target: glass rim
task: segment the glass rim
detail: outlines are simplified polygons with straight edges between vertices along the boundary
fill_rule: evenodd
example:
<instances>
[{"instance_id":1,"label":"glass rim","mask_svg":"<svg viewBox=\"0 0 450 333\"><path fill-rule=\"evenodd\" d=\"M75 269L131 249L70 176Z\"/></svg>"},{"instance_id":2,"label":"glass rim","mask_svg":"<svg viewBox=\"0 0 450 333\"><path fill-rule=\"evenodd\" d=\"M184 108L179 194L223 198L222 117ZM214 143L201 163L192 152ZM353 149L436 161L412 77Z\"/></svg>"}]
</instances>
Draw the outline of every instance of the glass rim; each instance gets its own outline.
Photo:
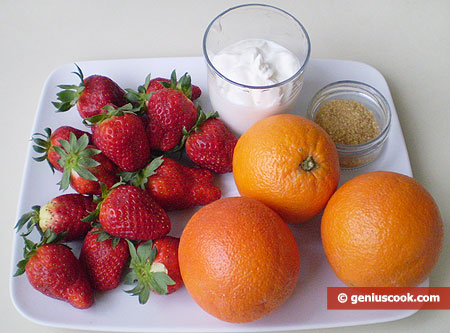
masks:
<instances>
[{"instance_id":1,"label":"glass rim","mask_svg":"<svg viewBox=\"0 0 450 333\"><path fill-rule=\"evenodd\" d=\"M315 103L317 103L317 99L331 88L361 88L366 94L375 99L383 111L385 115L385 124L378 135L374 138L364 143L353 145L348 145L335 143L337 149L339 153L349 154L356 153L363 153L373 149L377 146L384 143L390 130L392 112L389 104L384 96L374 87L366 83L353 80L343 80L330 83L321 88L314 96L307 109L307 114L310 119L314 121L315 110L312 110ZM353 92L350 89L349 92Z\"/></svg>"},{"instance_id":2,"label":"glass rim","mask_svg":"<svg viewBox=\"0 0 450 333\"><path fill-rule=\"evenodd\" d=\"M232 84L242 88L255 89L267 89L272 88L279 87L293 80L304 72L305 67L309 60L311 51L311 44L309 36L306 30L299 20L292 15L286 11L277 7L267 4L251 3L249 4L244 4L232 7L224 11L216 16L208 25L205 31L203 38L202 46L203 52L204 57L209 67L220 77L226 81ZM206 40L210 30L212 26L217 20L225 15L230 12L244 7L265 7L282 13L288 16L297 23L304 35L306 39L307 43L307 53L305 59L300 67L297 72L288 78L284 80L271 85L257 86L243 84L232 80L228 78L216 69L209 57L208 53L206 49Z\"/></svg>"}]
</instances>

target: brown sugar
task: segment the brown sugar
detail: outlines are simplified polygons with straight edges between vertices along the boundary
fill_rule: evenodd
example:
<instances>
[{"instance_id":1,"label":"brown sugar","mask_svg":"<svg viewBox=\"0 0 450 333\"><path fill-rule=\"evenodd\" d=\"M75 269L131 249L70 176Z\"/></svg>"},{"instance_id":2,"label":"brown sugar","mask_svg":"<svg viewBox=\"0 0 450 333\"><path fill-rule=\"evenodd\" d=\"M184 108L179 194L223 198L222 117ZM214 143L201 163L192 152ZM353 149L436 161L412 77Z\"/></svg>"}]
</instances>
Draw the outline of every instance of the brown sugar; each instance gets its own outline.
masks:
<instances>
[{"instance_id":1,"label":"brown sugar","mask_svg":"<svg viewBox=\"0 0 450 333\"><path fill-rule=\"evenodd\" d=\"M332 100L321 106L316 115L314 121L322 127L331 137L334 142L343 145L358 145L369 141L377 137L380 132L379 126L372 112L365 106L357 101L349 100Z\"/></svg>"}]
</instances>

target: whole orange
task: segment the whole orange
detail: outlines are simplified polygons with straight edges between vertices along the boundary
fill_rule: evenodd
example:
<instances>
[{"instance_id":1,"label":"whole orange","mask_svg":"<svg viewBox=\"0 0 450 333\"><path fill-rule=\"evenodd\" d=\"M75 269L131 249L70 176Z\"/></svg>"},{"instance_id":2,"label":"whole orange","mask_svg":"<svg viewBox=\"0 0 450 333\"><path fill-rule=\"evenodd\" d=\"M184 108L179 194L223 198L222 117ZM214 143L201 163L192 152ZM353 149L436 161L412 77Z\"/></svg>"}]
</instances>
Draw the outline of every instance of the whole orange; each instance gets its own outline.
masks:
<instances>
[{"instance_id":1,"label":"whole orange","mask_svg":"<svg viewBox=\"0 0 450 333\"><path fill-rule=\"evenodd\" d=\"M337 151L333 142L326 132L319 126L313 122L300 116L291 114L282 114L262 119L256 123L240 137L234 150L233 163L233 173L236 185L241 195L257 199L276 211L286 222L294 224L308 220L320 212L336 189L338 184L340 171Z\"/></svg>"},{"instance_id":2,"label":"whole orange","mask_svg":"<svg viewBox=\"0 0 450 333\"><path fill-rule=\"evenodd\" d=\"M379 286L383 287L396 286L416 286L426 279L437 262L442 247L443 237L443 225L438 208L430 194L417 182L412 178L398 173L380 171L360 175L347 182L337 190L327 204L322 218L321 233L324 250L331 267L341 281L350 286Z\"/></svg>"},{"instance_id":3,"label":"whole orange","mask_svg":"<svg viewBox=\"0 0 450 333\"><path fill-rule=\"evenodd\" d=\"M182 278L188 291L193 298L205 311L224 321L237 323L250 322L263 317L280 307L293 292L297 282L300 267L298 247L293 235L285 222L272 210L263 204L251 198L235 197L221 199L201 208L189 221L182 234L179 247L179 261Z\"/></svg>"}]
</instances>

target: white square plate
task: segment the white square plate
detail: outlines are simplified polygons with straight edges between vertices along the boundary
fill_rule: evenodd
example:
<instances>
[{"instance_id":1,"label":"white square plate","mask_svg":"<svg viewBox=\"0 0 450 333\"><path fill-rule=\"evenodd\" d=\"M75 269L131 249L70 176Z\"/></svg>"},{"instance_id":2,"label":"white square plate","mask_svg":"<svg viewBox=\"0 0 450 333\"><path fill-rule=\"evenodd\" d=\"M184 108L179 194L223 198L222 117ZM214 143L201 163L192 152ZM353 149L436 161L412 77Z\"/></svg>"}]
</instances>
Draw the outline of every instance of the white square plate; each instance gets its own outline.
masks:
<instances>
[{"instance_id":1,"label":"white square plate","mask_svg":"<svg viewBox=\"0 0 450 333\"><path fill-rule=\"evenodd\" d=\"M233 324L222 322L203 311L192 299L184 287L175 293L167 296L152 294L147 304L140 305L136 297L132 297L123 292L126 287L122 285L110 292L97 293L95 305L86 310L77 310L66 303L45 296L32 288L25 275L11 279L10 289L13 302L20 313L30 320L43 325L76 329L111 331L191 331L239 332L305 329L367 324L395 320L412 315L417 310L361 310L357 311L343 310L326 310L327 287L343 285L336 277L330 268L323 252L320 239L320 218L316 217L313 221L291 228L297 240L301 255L301 271L298 284L293 295L278 311L263 319L247 324ZM391 131L384 150L374 162L359 170L342 172L341 183L361 173L378 170L389 170L412 176L408 154L397 115L387 83L377 70L363 63L338 60L312 59L306 69L304 87L298 100L297 113L304 115L308 104L315 93L326 84L339 80L358 80L374 86L383 94L389 103L392 111ZM92 61L78 63L86 76L97 74L109 76L123 88L134 88L143 83L145 77L150 71L153 77L168 77L174 68L180 77L186 71L191 74L193 83L201 87L203 93L199 101L205 111L211 110L206 86L206 66L200 57L162 58ZM61 193L56 184L62 175L58 173L52 174L46 163L36 163L31 157L36 155L29 144L17 214L17 219L34 205L42 205ZM77 78L71 73L75 68L71 63L57 69L50 75L43 89L34 124L33 133L42 132L45 127L56 128L63 125L69 125L82 129L81 119L76 109L56 114L51 102L55 100L58 84L77 83ZM180 236L183 228L195 210L194 209L169 214L172 221L171 235ZM221 188L224 197L239 195L235 186L232 173L216 177L216 182ZM18 235L14 234L11 276L17 263L22 257L23 241ZM72 243L73 250L78 255L80 243ZM428 280L421 285L428 287Z\"/></svg>"}]
</instances>

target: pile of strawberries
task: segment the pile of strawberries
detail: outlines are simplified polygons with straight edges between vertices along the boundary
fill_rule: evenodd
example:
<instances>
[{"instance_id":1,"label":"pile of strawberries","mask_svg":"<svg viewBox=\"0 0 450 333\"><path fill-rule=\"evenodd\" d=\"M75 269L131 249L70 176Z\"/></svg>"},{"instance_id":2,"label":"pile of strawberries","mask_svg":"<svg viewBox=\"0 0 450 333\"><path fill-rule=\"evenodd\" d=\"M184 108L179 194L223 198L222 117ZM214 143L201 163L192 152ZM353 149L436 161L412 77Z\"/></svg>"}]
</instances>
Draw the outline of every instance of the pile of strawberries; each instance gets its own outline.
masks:
<instances>
[{"instance_id":1,"label":"pile of strawberries","mask_svg":"<svg viewBox=\"0 0 450 333\"><path fill-rule=\"evenodd\" d=\"M227 128L215 112L204 113L194 102L201 94L200 88L191 84L191 77L186 73L178 81L174 70L170 79L147 77L144 84L135 90L122 88L107 76L95 75L85 78L78 65L76 74L82 82L78 85L61 85L54 105L58 112L68 111L75 105L88 130L84 131L70 126L62 126L54 130L46 128L45 133L33 135L34 150L41 155L33 158L37 161L48 161L51 169L62 173L58 186L65 191L70 185L77 193L59 195L42 206L35 206L20 218L16 225L17 231L22 230L25 245L24 259L18 262L16 276L25 273L33 287L48 296L67 301L77 308L88 308L94 303L94 291L107 291L117 287L128 268L124 283L136 285L127 293L139 296L139 303L146 303L151 291L161 294L170 294L182 286L182 280L178 264L178 239L167 235L172 227L167 211L185 209L199 205L205 205L220 198L221 190L213 184L213 174L231 172L232 158L237 139ZM65 242L82 241L81 252L78 259ZM187 166L174 157L184 153L195 166ZM40 241L35 243L27 238L36 228L40 234Z\"/></svg>"}]
</instances>

